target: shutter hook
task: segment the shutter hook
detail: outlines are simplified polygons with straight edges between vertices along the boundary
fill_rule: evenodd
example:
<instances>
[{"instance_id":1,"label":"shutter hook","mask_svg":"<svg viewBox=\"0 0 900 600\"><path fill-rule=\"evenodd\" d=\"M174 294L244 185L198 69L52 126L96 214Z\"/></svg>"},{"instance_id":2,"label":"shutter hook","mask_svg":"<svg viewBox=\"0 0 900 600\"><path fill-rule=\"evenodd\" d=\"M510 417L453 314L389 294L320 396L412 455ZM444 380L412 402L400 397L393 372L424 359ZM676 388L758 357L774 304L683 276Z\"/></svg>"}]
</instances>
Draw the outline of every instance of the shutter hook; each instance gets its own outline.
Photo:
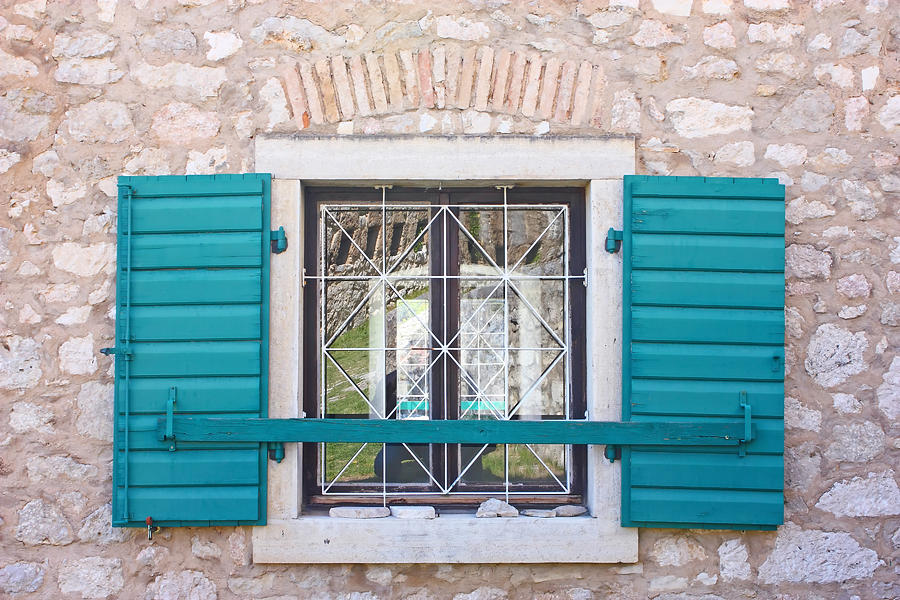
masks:
<instances>
[{"instance_id":1,"label":"shutter hook","mask_svg":"<svg viewBox=\"0 0 900 600\"><path fill-rule=\"evenodd\" d=\"M153 527L153 521L152 517L148 516L145 520L147 527L148 540L152 540L152 535L154 531L158 532L160 529L160 527Z\"/></svg>"}]
</instances>

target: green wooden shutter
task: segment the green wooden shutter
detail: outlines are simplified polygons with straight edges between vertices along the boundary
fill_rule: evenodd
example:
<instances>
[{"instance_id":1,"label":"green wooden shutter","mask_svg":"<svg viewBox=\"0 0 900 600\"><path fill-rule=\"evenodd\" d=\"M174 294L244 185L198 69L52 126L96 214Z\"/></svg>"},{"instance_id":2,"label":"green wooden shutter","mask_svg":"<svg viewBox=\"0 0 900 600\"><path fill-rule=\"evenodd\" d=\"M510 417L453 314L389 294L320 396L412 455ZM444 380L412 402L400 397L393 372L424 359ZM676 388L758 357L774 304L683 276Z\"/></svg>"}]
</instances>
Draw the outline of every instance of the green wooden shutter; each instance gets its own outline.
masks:
<instances>
[{"instance_id":1,"label":"green wooden shutter","mask_svg":"<svg viewBox=\"0 0 900 600\"><path fill-rule=\"evenodd\" d=\"M744 529L772 529L783 522L784 187L773 179L627 176L624 183L624 271L623 416L626 421L713 421L745 419L744 398L755 431L754 439L737 450L733 447L635 446L623 449L623 524L627 526Z\"/></svg>"},{"instance_id":2,"label":"green wooden shutter","mask_svg":"<svg viewBox=\"0 0 900 600\"><path fill-rule=\"evenodd\" d=\"M266 454L262 443L201 443L160 441L156 427L170 409L174 414L225 417L267 417L270 174L248 175L119 177L118 246L115 388L115 422L113 488L113 524L117 526L144 526L147 517L160 526L264 524L266 500Z\"/></svg>"}]
</instances>

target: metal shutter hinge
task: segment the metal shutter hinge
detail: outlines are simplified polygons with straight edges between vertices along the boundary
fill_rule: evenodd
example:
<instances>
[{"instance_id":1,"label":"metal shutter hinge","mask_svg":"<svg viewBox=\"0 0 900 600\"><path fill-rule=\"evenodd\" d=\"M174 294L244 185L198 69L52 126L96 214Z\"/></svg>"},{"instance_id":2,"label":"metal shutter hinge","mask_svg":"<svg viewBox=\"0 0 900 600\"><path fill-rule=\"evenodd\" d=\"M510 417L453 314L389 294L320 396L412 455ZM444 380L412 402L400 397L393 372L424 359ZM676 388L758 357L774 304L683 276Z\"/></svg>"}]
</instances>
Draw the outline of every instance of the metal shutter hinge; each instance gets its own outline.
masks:
<instances>
[{"instance_id":1,"label":"metal shutter hinge","mask_svg":"<svg viewBox=\"0 0 900 600\"><path fill-rule=\"evenodd\" d=\"M131 360L133 356L133 353L128 346L120 348L121 347L113 347L103 348L99 351L103 354L107 356L112 355L122 356L124 360Z\"/></svg>"},{"instance_id":2,"label":"metal shutter hinge","mask_svg":"<svg viewBox=\"0 0 900 600\"><path fill-rule=\"evenodd\" d=\"M269 460L273 460L278 463L281 463L284 458L285 454L284 443L280 442L267 442L268 454Z\"/></svg>"},{"instance_id":3,"label":"metal shutter hinge","mask_svg":"<svg viewBox=\"0 0 900 600\"><path fill-rule=\"evenodd\" d=\"M604 455L612 464L617 460L621 460L622 452L621 446L617 445L607 445L604 450Z\"/></svg>"},{"instance_id":4,"label":"metal shutter hinge","mask_svg":"<svg viewBox=\"0 0 900 600\"><path fill-rule=\"evenodd\" d=\"M620 250L623 238L623 231L614 229L615 228L609 227L605 243L605 248L608 253L615 253Z\"/></svg>"},{"instance_id":5,"label":"metal shutter hinge","mask_svg":"<svg viewBox=\"0 0 900 600\"><path fill-rule=\"evenodd\" d=\"M276 230L272 230L270 233L271 247L271 252L275 254L283 253L287 248L287 244L288 244L286 235L283 225Z\"/></svg>"}]
</instances>

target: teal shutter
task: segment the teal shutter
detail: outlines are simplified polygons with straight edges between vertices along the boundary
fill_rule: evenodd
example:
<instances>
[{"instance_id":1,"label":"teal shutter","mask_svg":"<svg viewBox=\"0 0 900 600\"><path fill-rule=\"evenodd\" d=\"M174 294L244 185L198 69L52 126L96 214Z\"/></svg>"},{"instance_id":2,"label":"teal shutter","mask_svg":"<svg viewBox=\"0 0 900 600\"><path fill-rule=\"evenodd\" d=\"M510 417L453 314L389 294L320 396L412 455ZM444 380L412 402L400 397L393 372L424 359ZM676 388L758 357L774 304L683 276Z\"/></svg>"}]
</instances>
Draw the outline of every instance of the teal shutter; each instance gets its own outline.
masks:
<instances>
[{"instance_id":1,"label":"teal shutter","mask_svg":"<svg viewBox=\"0 0 900 600\"><path fill-rule=\"evenodd\" d=\"M157 423L168 414L215 417L267 417L270 174L247 175L119 177L117 300L115 364L115 421L113 487L113 524L117 526L144 526L148 517L160 526L264 524L266 499L266 453L261 443L162 441L157 434Z\"/></svg>"},{"instance_id":2,"label":"teal shutter","mask_svg":"<svg viewBox=\"0 0 900 600\"><path fill-rule=\"evenodd\" d=\"M772 529L783 522L784 188L775 179L627 176L624 183L623 417L625 421L687 421L712 422L751 418L755 437L737 450L733 447L625 446L622 455L623 492L622 519L625 526L743 529Z\"/></svg>"}]
</instances>

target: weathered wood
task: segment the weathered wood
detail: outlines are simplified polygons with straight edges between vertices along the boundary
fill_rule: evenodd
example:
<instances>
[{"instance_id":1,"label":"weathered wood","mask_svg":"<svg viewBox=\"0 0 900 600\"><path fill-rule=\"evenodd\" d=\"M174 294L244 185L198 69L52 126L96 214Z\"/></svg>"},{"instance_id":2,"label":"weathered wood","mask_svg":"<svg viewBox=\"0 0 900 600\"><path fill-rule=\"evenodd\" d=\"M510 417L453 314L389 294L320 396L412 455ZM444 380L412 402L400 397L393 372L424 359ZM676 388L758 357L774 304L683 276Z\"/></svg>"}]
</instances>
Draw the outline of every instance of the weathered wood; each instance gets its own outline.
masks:
<instances>
[{"instance_id":1,"label":"weathered wood","mask_svg":"<svg viewBox=\"0 0 900 600\"><path fill-rule=\"evenodd\" d=\"M736 445L743 431L743 421L713 423L667 422L540 421L400 420L328 419L206 418L175 417L173 425L176 441L310 442L340 442L488 444L493 443L656 445ZM159 426L165 431L165 419L159 419Z\"/></svg>"}]
</instances>

